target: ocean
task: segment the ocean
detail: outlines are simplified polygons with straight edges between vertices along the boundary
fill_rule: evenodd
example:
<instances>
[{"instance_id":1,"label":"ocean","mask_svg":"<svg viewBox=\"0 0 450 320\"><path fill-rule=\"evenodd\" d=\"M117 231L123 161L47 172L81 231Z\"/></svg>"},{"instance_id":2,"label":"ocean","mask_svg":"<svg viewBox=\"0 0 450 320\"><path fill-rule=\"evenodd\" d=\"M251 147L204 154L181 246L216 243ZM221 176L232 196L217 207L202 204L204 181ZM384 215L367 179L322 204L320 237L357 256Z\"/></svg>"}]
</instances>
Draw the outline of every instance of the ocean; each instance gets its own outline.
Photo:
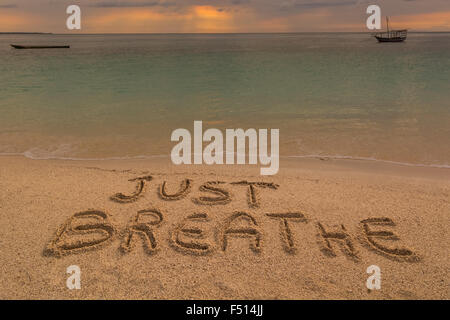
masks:
<instances>
[{"instance_id":1,"label":"ocean","mask_svg":"<svg viewBox=\"0 0 450 320\"><path fill-rule=\"evenodd\" d=\"M318 157L355 158L431 166L450 167L450 33L410 33L406 42L381 44L366 33L290 33L286 34L156 34L98 35L0 35L0 155L18 154L37 159L83 159L140 158L168 156L174 144L170 139L171 132L179 127L193 130L193 120L202 120L204 128L280 129L280 157ZM70 49L46 50L17 50L10 48L10 44L70 44Z\"/></svg>"}]
</instances>

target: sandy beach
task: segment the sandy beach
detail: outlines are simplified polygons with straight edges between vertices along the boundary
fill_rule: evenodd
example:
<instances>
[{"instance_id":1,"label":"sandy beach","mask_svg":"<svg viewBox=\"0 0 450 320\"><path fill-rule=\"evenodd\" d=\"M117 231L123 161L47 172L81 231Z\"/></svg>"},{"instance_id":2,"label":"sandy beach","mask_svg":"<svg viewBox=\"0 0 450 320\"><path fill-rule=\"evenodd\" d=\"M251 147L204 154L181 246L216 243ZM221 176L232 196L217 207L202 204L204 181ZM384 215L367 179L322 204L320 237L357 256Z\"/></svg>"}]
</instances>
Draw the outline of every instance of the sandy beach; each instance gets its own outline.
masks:
<instances>
[{"instance_id":1,"label":"sandy beach","mask_svg":"<svg viewBox=\"0 0 450 320\"><path fill-rule=\"evenodd\" d=\"M32 160L21 157L0 157L0 235L1 299L331 299L449 299L449 261L448 254L450 198L450 169L412 167L363 161L321 159L282 159L279 173L274 177L259 176L259 168L250 166L173 166L168 159L105 161ZM370 264L380 266L382 278L381 290L366 289L367 268ZM70 290L66 288L67 268L75 264L81 268L81 290Z\"/></svg>"}]
</instances>

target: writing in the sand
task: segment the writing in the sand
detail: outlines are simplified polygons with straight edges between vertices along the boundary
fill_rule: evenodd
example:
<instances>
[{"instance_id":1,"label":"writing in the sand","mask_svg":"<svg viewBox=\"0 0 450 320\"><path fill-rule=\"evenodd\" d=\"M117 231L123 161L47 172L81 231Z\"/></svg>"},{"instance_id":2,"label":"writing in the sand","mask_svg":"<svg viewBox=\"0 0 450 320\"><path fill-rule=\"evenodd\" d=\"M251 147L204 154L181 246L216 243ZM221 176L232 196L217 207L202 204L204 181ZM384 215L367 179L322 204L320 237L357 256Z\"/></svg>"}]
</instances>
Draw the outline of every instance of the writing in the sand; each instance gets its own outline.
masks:
<instances>
[{"instance_id":1,"label":"writing in the sand","mask_svg":"<svg viewBox=\"0 0 450 320\"><path fill-rule=\"evenodd\" d=\"M248 251L261 255L265 246L274 246L291 255L298 254L304 246L297 237L309 228L315 231L317 250L329 258L342 255L356 262L361 260L361 247L393 260L413 262L420 260L417 254L407 247L399 245L400 236L394 232L395 222L388 217L370 217L356 222L357 234L352 234L345 225L331 226L315 219L307 213L294 210L267 212L260 208L262 202L262 190L271 190L275 192L281 187L273 182L226 181L208 181L199 185L198 190L206 194L190 198L196 205L203 206L207 205L216 207L222 218L218 221L209 214L201 210L194 212L186 212L178 221L168 222L168 217L176 216L154 207L139 210L131 214L128 225L119 227L112 223L109 214L102 210L88 210L74 214L59 228L44 250L44 255L57 257L94 250L110 245L117 240L119 249L125 255L141 244L148 255L156 254L161 248L171 248L177 253L200 256L214 254L226 254L233 242L244 241L248 243ZM111 201L122 204L135 202L143 196L149 182L154 179L150 175L128 180L135 185L135 190L129 194L117 193L110 197ZM192 179L182 179L176 192L167 191L167 182L163 181L158 188L159 198L163 201L175 201L180 200L189 194L194 184ZM232 201L232 194L229 188L241 188L246 187L248 208L244 210L227 212L225 205ZM269 243L273 236L266 237L266 231L271 224L278 224L279 243ZM160 227L165 225L171 227L163 235Z\"/></svg>"}]
</instances>

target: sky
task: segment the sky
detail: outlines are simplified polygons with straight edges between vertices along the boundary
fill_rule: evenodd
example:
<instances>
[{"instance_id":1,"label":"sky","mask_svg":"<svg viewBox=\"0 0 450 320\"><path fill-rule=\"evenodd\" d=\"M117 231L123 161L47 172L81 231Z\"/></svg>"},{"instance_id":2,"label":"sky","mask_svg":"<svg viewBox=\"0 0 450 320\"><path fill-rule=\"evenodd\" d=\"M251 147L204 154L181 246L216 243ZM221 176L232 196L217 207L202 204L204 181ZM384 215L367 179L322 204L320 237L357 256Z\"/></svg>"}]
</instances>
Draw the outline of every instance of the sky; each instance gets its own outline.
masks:
<instances>
[{"instance_id":1,"label":"sky","mask_svg":"<svg viewBox=\"0 0 450 320\"><path fill-rule=\"evenodd\" d=\"M383 18L390 15L391 28L406 28L412 31L450 31L450 0L69 0L0 0L0 32L42 32L65 33L220 33L255 32L366 32L367 7L372 4L380 5ZM66 27L66 8L73 3L81 7L81 30L70 31Z\"/></svg>"}]
</instances>

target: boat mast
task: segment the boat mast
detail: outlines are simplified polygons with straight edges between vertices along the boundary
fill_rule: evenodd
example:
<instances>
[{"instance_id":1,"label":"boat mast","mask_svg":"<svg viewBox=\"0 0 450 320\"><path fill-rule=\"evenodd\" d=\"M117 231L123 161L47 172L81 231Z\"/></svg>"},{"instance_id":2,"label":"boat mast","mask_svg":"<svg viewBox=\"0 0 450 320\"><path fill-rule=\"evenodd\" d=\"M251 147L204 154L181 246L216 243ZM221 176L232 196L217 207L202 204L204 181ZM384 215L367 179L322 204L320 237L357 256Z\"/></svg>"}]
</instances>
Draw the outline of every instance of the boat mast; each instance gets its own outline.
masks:
<instances>
[{"instance_id":1,"label":"boat mast","mask_svg":"<svg viewBox=\"0 0 450 320\"><path fill-rule=\"evenodd\" d=\"M389 34L389 20L388 16L386 16L387 30L388 36Z\"/></svg>"}]
</instances>

